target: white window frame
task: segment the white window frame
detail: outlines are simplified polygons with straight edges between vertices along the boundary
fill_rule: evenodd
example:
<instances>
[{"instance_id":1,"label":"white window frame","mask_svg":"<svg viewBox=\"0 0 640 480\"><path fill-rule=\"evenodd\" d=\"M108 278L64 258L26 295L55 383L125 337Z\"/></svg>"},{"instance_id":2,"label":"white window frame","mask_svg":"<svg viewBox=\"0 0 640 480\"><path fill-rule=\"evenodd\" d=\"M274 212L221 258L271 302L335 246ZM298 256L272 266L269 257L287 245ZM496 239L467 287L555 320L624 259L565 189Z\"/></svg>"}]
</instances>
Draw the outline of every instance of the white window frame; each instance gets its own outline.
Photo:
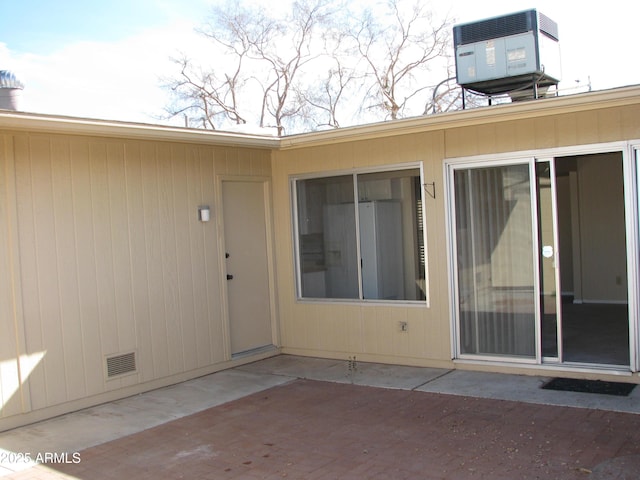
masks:
<instances>
[{"instance_id":1,"label":"white window frame","mask_svg":"<svg viewBox=\"0 0 640 480\"><path fill-rule=\"evenodd\" d=\"M290 188L290 204L291 210L293 253L296 300L301 303L368 304L396 306L428 306L430 298L428 249L427 244L427 212L425 194L424 165L423 161L385 165L377 167L357 168L344 170L326 171L293 175L289 176ZM302 269L300 263L300 245L298 201L298 192L297 185L299 181L353 175L354 185L354 204L358 203L358 189L357 176L365 174L387 172L397 172L419 169L421 187L419 191L420 199L422 204L423 224L422 234L424 247L425 289L425 300L405 300L367 299L363 298L362 273L361 266L358 264L358 282L359 298L335 298L303 297L302 292ZM360 258L360 231L358 214L355 219L357 257Z\"/></svg>"}]
</instances>

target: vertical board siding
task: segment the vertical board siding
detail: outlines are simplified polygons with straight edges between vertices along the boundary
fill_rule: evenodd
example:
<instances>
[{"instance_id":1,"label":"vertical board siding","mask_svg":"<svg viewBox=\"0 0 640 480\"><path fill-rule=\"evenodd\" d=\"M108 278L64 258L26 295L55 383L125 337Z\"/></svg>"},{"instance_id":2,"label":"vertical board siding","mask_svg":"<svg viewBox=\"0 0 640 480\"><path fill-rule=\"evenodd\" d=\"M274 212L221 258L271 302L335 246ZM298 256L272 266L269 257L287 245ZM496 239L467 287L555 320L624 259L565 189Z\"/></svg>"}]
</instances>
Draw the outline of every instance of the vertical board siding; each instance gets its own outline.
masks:
<instances>
[{"instance_id":1,"label":"vertical board siding","mask_svg":"<svg viewBox=\"0 0 640 480\"><path fill-rule=\"evenodd\" d=\"M139 378L141 382L149 381L155 378L154 352L156 347L152 341L152 308L150 282L147 260L150 255L150 242L147 225L149 221L145 207L145 196L148 167L144 165L144 151L146 146L136 142L126 142L125 147L125 152L127 173L126 178L126 189L128 209L128 220L131 227L135 226L137 234L130 236L131 264L131 277L133 304L133 313L135 320L136 351L139 368Z\"/></svg>"},{"instance_id":2,"label":"vertical board siding","mask_svg":"<svg viewBox=\"0 0 640 480\"><path fill-rule=\"evenodd\" d=\"M443 317L447 311L447 272L444 231L445 221L443 211L442 161L444 157L444 135L442 131L419 135L406 135L276 152L273 165L275 225L276 243L279 247L277 278L278 283L281 335L283 347L301 353L320 354L346 358L353 355L366 355L371 358L423 359L450 359L449 347L449 330L429 327L449 320ZM425 194L425 227L427 234L428 271L433 298L429 306L399 304L395 306L338 302L301 302L296 299L294 267L291 197L289 180L292 175L342 171L351 169L387 166L392 169L394 164L424 161L425 182L436 181L436 200ZM400 331L400 322L408 322L409 332Z\"/></svg>"},{"instance_id":3,"label":"vertical board siding","mask_svg":"<svg viewBox=\"0 0 640 480\"><path fill-rule=\"evenodd\" d=\"M2 235L0 246L1 325L14 333L0 339L4 359L0 359L0 417L25 412L24 404L36 410L146 382L201 369L226 361L223 312L221 304L216 222L201 223L197 217L197 206L207 203L215 213L215 179L218 174L231 172L238 175L270 175L270 151L264 150L37 134L0 137L0 166L2 170L0 194L7 195L7 186L14 186L19 245L19 274L13 277L21 279L21 317L14 323L11 294L13 278L10 274L9 217L4 199L0 208ZM105 357L135 351L137 372L107 380ZM17 387L18 330L24 332L26 355L43 356L32 370L21 389ZM14 152L15 176L6 179L6 150ZM28 402L20 401L28 391Z\"/></svg>"},{"instance_id":4,"label":"vertical board siding","mask_svg":"<svg viewBox=\"0 0 640 480\"><path fill-rule=\"evenodd\" d=\"M168 337L165 325L166 318L164 292L164 267L165 262L161 246L161 239L163 232L160 220L159 195L159 176L156 155L156 145L143 145L142 164L143 223L146 241L143 252L146 263L147 284L149 299L150 319L148 343L152 349L152 362L144 367L152 369L151 378L158 378L169 375L170 371L168 357Z\"/></svg>"},{"instance_id":5,"label":"vertical board siding","mask_svg":"<svg viewBox=\"0 0 640 480\"><path fill-rule=\"evenodd\" d=\"M197 232L197 209L189 209L190 191L195 188L192 184L196 182L197 177L189 177L189 150L184 146L175 146L173 150L173 177L175 184L175 195L174 205L176 213L176 223L175 227L176 235L177 261L178 265L194 265L191 243L191 237ZM178 268L178 288L180 303L179 325L181 326L181 334L182 342L179 349L183 352L183 363L182 368L187 371L197 368L197 350L195 312L193 268Z\"/></svg>"},{"instance_id":6,"label":"vertical board siding","mask_svg":"<svg viewBox=\"0 0 640 480\"><path fill-rule=\"evenodd\" d=\"M178 262L177 223L176 201L174 169L171 149L160 145L156 152L158 175L158 196L157 200L160 228L160 258L163 283L162 294L164 310L163 325L159 328L168 340L167 347L168 374L176 374L184 369L184 354L182 350L182 333L180 311L181 302L178 275L180 267Z\"/></svg>"},{"instance_id":7,"label":"vertical board siding","mask_svg":"<svg viewBox=\"0 0 640 480\"><path fill-rule=\"evenodd\" d=\"M0 414L2 418L98 395L125 387L205 368L228 360L221 292L224 284L216 219L204 224L197 220L197 205L209 205L214 216L220 213L216 180L221 174L272 177L273 212L278 324L282 347L302 353L340 357L363 354L370 359L441 365L451 360L450 320L443 159L634 139L640 138L639 106L630 106L528 118L377 138L275 151L260 149L47 134L7 133L0 136L0 327L11 334L0 336ZM426 182L435 182L435 198L424 195L429 305L371 305L296 301L290 176L399 164L422 160ZM137 373L109 380L105 379L105 356L136 351ZM399 322L407 322L408 332L399 330Z\"/></svg>"},{"instance_id":8,"label":"vertical board siding","mask_svg":"<svg viewBox=\"0 0 640 480\"><path fill-rule=\"evenodd\" d=\"M75 251L69 252L65 261L75 265L76 282L69 280L67 289L76 290L79 301L79 317L82 352L82 356L74 358L78 369L82 369L86 388L86 395L95 395L104 391L104 381L101 375L95 374L102 369L101 346L101 327L97 320L99 310L97 277L98 273L96 260L93 201L93 195L91 177L90 151L88 142L84 141L70 140L70 169L72 173L73 217L68 229L72 231L75 241ZM26 317L24 323L31 323L38 320ZM66 271L67 275L71 275L72 271Z\"/></svg>"},{"instance_id":9,"label":"vertical board siding","mask_svg":"<svg viewBox=\"0 0 640 480\"><path fill-rule=\"evenodd\" d=\"M20 353L16 341L16 335L14 323L11 266L11 259L12 255L10 245L11 225L9 188L11 184L11 160L7 145L11 140L4 135L0 135L0 331L5 332L0 338L0 406L0 417L7 416L20 412L20 408L16 408L16 401L19 397L18 393L19 377L18 357Z\"/></svg>"},{"instance_id":10,"label":"vertical board siding","mask_svg":"<svg viewBox=\"0 0 640 480\"><path fill-rule=\"evenodd\" d=\"M84 357L79 290L75 287L78 283L78 260L75 254L77 247L75 235L76 227L68 228L75 225L74 215L73 182L70 148L70 143L57 139L51 142L52 188L55 231L56 258L67 259L63 268L58 268L58 279L60 302L61 335L63 346L65 381L67 386L66 397L74 400L86 396L87 390L84 365L76 365L78 359ZM65 276L72 281L66 282Z\"/></svg>"},{"instance_id":11,"label":"vertical board siding","mask_svg":"<svg viewBox=\"0 0 640 480\"><path fill-rule=\"evenodd\" d=\"M100 345L96 345L97 351L105 355L113 354L119 351L118 338L118 323L116 313L116 302L114 262L114 246L111 236L111 227L112 218L110 192L111 185L109 184L108 169L107 145L101 142L91 142L89 146L90 179L91 195L91 223L94 234L94 258L96 269L97 316L93 319L86 319L86 321L96 321L99 326ZM113 388L113 383L109 386Z\"/></svg>"},{"instance_id":12,"label":"vertical board siding","mask_svg":"<svg viewBox=\"0 0 640 480\"><path fill-rule=\"evenodd\" d=\"M20 360L24 352L20 340L21 336L16 324L16 317L19 313L19 305L15 302L19 289L15 275L16 249L15 200L15 177L12 150L12 138L6 135L0 135L0 329L1 333L0 338L0 418L7 417L21 413L25 408L25 396L21 388L20 373Z\"/></svg>"},{"instance_id":13,"label":"vertical board siding","mask_svg":"<svg viewBox=\"0 0 640 480\"><path fill-rule=\"evenodd\" d=\"M54 216L52 197L52 166L50 141L41 137L36 137L27 143L28 159L23 168L18 164L16 168L18 204L18 218L20 233L20 238L24 309L25 318L38 319L25 325L27 355L44 355L43 359L29 377L32 395L32 407L36 409L64 401L66 394L66 384L64 368L64 354L61 329L61 316L58 290L58 260L56 256L56 246ZM24 197L20 194L24 187ZM22 246L26 247L23 255ZM46 276L39 273L47 272Z\"/></svg>"},{"instance_id":14,"label":"vertical board siding","mask_svg":"<svg viewBox=\"0 0 640 480\"><path fill-rule=\"evenodd\" d=\"M199 273L196 277L198 308L204 312L208 312L213 321L198 323L199 341L199 361L201 366L217 363L225 360L223 313L223 308L220 300L221 282L221 260L218 256L219 249L218 244L219 239L218 234L214 227L215 222L211 221L207 224L200 224L198 238L198 247L194 260ZM216 211L215 200L216 196L215 185L214 150L202 148L198 150L199 181L202 189L202 202Z\"/></svg>"},{"instance_id":15,"label":"vertical board siding","mask_svg":"<svg viewBox=\"0 0 640 480\"><path fill-rule=\"evenodd\" d=\"M188 238L191 261L193 266L189 281L191 287L190 298L192 305L190 314L192 318L205 318L210 310L208 284L210 280L207 276L206 253L208 242L204 225L199 225L196 212L191 209L188 222L195 233ZM188 180L187 189L186 205L197 205L206 204L204 199L214 199L213 182L207 180L211 178L213 172L205 167L206 153L195 147L189 147L187 152L186 175ZM194 322L192 329L193 339L192 358L187 362L195 368L200 368L215 362L211 346L211 337L212 325L208 322ZM210 167L213 162L211 158L208 163ZM221 361L222 357L216 360Z\"/></svg>"},{"instance_id":16,"label":"vertical board siding","mask_svg":"<svg viewBox=\"0 0 640 480\"><path fill-rule=\"evenodd\" d=\"M133 312L133 306L131 272L131 238L134 233L128 217L129 206L127 200L127 184L126 179L127 173L125 151L124 144L111 142L106 145L107 167L106 175L108 188L108 199L109 221L108 228L112 254L110 269L113 273L113 282L110 286L113 290L113 305L112 318L107 317L100 322L110 328L109 322L115 324L115 352L105 352L105 355L131 352L135 350L137 340ZM138 380L131 375L116 382L108 382L111 388L122 385L131 384Z\"/></svg>"},{"instance_id":17,"label":"vertical board siding","mask_svg":"<svg viewBox=\"0 0 640 480\"><path fill-rule=\"evenodd\" d=\"M276 243L279 247L277 275L278 273L280 325L284 350L346 358L355 354L366 354L370 359L409 361L426 364L432 361L448 362L452 359L451 344L449 286L443 172L443 160L451 158L598 143L639 138L640 129L631 112L637 116L639 109L633 106L497 122L389 137L283 150L274 153L273 174ZM346 304L342 302L305 302L296 300L290 177L298 175L333 172L359 168L385 166L422 160L426 183L435 182L435 198L424 195L429 306L397 306ZM400 332L400 321L407 322L408 332Z\"/></svg>"}]
</instances>

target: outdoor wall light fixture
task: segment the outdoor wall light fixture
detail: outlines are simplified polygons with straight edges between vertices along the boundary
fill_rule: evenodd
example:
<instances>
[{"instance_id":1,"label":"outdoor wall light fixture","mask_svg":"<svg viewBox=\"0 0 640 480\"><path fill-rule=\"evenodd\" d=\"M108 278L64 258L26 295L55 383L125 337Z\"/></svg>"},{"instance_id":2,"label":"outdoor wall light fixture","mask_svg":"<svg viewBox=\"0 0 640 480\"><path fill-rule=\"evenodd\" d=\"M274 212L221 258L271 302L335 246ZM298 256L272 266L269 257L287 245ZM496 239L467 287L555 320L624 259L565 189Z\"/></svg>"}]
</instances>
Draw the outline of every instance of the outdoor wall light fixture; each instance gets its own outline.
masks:
<instances>
[{"instance_id":1,"label":"outdoor wall light fixture","mask_svg":"<svg viewBox=\"0 0 640 480\"><path fill-rule=\"evenodd\" d=\"M210 221L210 208L208 205L198 206L198 217L199 221L203 222L207 222Z\"/></svg>"}]
</instances>

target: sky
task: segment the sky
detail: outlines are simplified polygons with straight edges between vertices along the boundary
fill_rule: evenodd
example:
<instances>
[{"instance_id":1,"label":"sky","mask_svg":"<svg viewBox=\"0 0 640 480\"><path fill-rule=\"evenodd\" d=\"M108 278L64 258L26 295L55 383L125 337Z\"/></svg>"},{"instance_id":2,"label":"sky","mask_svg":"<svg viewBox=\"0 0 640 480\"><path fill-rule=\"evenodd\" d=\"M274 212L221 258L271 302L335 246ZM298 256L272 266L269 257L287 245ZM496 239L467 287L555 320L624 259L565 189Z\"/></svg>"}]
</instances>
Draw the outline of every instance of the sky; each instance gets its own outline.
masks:
<instances>
[{"instance_id":1,"label":"sky","mask_svg":"<svg viewBox=\"0 0 640 480\"><path fill-rule=\"evenodd\" d=\"M169 101L166 90L162 88L162 78L177 73L170 59L182 53L206 52L208 42L193 30L205 21L215 0L0 0L0 70L11 70L25 86L20 102L20 109L28 112L146 123L178 124L179 119L168 121L160 118ZM637 24L640 18L640 2L632 0L611 0L596 8L574 0L457 0L446 2L433 0L434 8L454 19L455 25L534 8L556 22L559 28L562 69L561 89L603 89L640 84L640 63L637 56L638 39ZM273 0L250 0L272 6Z\"/></svg>"}]
</instances>

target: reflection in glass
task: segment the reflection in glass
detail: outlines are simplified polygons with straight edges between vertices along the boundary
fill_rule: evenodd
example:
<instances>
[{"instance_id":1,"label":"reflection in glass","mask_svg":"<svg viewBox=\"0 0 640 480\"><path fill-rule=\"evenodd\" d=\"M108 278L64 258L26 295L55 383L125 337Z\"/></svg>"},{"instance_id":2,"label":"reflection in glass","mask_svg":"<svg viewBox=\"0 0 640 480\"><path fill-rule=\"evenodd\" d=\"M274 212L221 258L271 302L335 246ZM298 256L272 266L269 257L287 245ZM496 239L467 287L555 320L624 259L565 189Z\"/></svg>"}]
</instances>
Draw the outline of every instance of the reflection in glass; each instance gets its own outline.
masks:
<instances>
[{"instance_id":1,"label":"reflection in glass","mask_svg":"<svg viewBox=\"0 0 640 480\"><path fill-rule=\"evenodd\" d=\"M301 293L303 297L314 298L359 298L358 272L353 175L332 177L297 181L299 252L299 259L301 274Z\"/></svg>"},{"instance_id":2,"label":"reflection in glass","mask_svg":"<svg viewBox=\"0 0 640 480\"><path fill-rule=\"evenodd\" d=\"M426 300L425 259L420 169L402 170L300 180L296 181L301 296L307 298L364 299L379 300ZM357 188L357 201L353 198Z\"/></svg>"},{"instance_id":3,"label":"reflection in glass","mask_svg":"<svg viewBox=\"0 0 640 480\"><path fill-rule=\"evenodd\" d=\"M407 300L422 300L426 299L425 268L422 201L420 193L420 173L418 169L364 174L357 176L358 187L361 266L362 270L363 298L368 299Z\"/></svg>"},{"instance_id":4,"label":"reflection in glass","mask_svg":"<svg viewBox=\"0 0 640 480\"><path fill-rule=\"evenodd\" d=\"M495 167L458 170L454 173L459 320L461 352L467 354L535 357L535 326L534 269L532 251L532 226L529 166L525 164Z\"/></svg>"}]
</instances>

